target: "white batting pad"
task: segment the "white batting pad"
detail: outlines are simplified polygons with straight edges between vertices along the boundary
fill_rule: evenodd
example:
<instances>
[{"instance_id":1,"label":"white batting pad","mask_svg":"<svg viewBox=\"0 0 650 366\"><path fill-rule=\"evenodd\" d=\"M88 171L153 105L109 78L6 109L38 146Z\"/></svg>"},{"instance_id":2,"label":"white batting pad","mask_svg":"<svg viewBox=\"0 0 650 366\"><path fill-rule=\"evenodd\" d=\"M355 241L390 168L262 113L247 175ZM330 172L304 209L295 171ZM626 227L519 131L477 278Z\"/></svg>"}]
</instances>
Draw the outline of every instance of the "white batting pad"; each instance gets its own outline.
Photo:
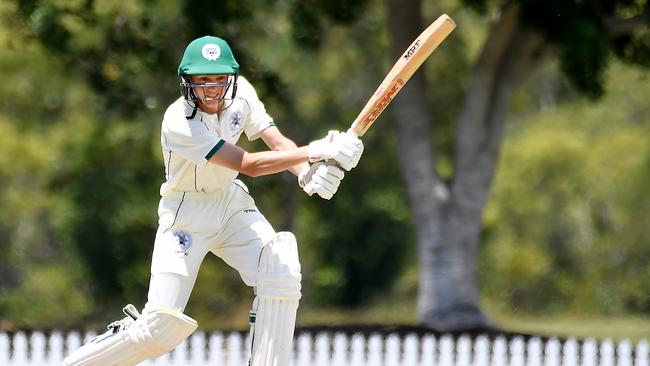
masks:
<instances>
[{"instance_id":1,"label":"white batting pad","mask_svg":"<svg viewBox=\"0 0 650 366\"><path fill-rule=\"evenodd\" d=\"M251 356L251 366L290 366L293 336L298 305L301 294L301 278L296 239L291 232L281 232L276 234L273 240L263 247L260 258L256 289L256 296L251 313L251 330L253 345Z\"/></svg>"},{"instance_id":2,"label":"white batting pad","mask_svg":"<svg viewBox=\"0 0 650 366\"><path fill-rule=\"evenodd\" d=\"M170 351L191 334L197 327L197 321L173 309L161 309L141 316L127 328L113 335L96 342L92 342L82 347L67 357L63 362L63 366L133 366L147 359L157 357Z\"/></svg>"}]
</instances>

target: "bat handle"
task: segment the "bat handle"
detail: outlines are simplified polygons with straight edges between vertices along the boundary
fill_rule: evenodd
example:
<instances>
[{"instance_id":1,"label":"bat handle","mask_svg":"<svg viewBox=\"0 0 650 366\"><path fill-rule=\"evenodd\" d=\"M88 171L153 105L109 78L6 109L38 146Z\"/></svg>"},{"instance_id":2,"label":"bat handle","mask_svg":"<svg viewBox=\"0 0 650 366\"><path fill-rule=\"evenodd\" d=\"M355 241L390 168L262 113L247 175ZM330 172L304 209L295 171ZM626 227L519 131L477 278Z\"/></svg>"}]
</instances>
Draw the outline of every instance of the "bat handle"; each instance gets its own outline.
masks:
<instances>
[{"instance_id":1,"label":"bat handle","mask_svg":"<svg viewBox=\"0 0 650 366\"><path fill-rule=\"evenodd\" d=\"M360 137L358 133L352 128L349 128L346 133L353 135L353 136L358 138L359 137Z\"/></svg>"}]
</instances>

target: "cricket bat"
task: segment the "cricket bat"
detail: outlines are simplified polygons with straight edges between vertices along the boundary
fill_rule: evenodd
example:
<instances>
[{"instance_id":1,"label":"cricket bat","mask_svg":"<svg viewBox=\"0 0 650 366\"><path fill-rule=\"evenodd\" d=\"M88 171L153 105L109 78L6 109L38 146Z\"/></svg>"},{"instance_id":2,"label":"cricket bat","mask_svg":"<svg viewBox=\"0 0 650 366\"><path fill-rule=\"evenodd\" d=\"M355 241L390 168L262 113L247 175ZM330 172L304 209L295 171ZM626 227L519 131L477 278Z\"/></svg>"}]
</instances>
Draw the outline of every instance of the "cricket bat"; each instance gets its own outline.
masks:
<instances>
[{"instance_id":1,"label":"cricket bat","mask_svg":"<svg viewBox=\"0 0 650 366\"><path fill-rule=\"evenodd\" d=\"M349 130L359 137L365 133L405 84L430 55L453 30L456 26L455 22L447 15L443 14L419 35L394 65L360 113L353 122Z\"/></svg>"}]
</instances>

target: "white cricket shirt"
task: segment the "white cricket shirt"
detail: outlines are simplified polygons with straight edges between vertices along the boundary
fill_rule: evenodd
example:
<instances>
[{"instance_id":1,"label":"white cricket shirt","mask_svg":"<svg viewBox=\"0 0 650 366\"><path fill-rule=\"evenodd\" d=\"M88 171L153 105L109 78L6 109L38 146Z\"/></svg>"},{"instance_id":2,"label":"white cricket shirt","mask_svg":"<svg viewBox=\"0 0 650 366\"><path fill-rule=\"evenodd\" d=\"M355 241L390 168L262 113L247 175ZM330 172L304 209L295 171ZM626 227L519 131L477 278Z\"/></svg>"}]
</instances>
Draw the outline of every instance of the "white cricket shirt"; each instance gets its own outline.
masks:
<instances>
[{"instance_id":1,"label":"white cricket shirt","mask_svg":"<svg viewBox=\"0 0 650 366\"><path fill-rule=\"evenodd\" d=\"M208 163L208 159L226 142L236 144L243 131L250 141L257 139L261 131L274 125L274 121L267 113L263 104L259 99L252 85L244 78L239 76L236 96L231 105L218 116L205 113L199 109L192 118L193 108L181 97L169 106L164 115L161 131L161 142L164 161L166 182L162 184L160 191L161 197L176 192L213 192L229 185L237 176L239 172L214 164Z\"/></svg>"}]
</instances>

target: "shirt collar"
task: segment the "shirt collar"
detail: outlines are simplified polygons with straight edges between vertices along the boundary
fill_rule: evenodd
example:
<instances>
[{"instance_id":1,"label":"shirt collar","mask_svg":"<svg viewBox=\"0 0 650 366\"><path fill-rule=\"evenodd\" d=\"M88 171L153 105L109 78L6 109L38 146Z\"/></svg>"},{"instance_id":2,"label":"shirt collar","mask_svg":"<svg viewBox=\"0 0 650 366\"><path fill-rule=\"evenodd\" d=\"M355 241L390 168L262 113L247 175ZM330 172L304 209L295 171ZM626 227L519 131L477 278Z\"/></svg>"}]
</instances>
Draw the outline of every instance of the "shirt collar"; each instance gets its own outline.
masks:
<instances>
[{"instance_id":1,"label":"shirt collar","mask_svg":"<svg viewBox=\"0 0 650 366\"><path fill-rule=\"evenodd\" d=\"M203 120L208 119L217 118L217 114L210 114L205 112L198 107L196 107L197 111L195 117L196 118L198 117ZM193 103L191 105L188 100L183 100L184 106L187 112L186 116L187 115L191 115L194 108Z\"/></svg>"}]
</instances>

